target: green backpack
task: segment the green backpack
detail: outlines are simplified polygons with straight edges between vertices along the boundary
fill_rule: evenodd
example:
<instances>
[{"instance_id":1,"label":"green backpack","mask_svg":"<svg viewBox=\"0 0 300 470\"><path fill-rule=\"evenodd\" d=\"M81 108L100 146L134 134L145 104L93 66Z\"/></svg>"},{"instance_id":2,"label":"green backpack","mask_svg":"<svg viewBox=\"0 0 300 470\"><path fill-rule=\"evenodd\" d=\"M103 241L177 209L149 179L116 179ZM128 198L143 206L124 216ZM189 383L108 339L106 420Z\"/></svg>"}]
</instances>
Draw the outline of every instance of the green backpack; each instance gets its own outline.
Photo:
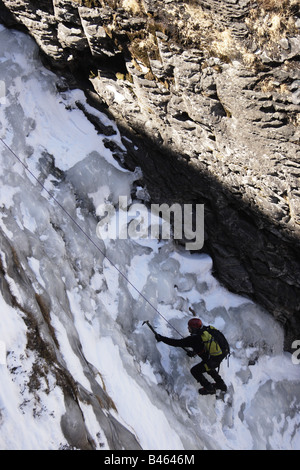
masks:
<instances>
[{"instance_id":1,"label":"green backpack","mask_svg":"<svg viewBox=\"0 0 300 470\"><path fill-rule=\"evenodd\" d=\"M230 347L228 342L223 333L214 327L210 325L202 328L202 330L206 331L210 334L213 339L219 346L222 351L223 360L225 358L229 359L230 353Z\"/></svg>"}]
</instances>

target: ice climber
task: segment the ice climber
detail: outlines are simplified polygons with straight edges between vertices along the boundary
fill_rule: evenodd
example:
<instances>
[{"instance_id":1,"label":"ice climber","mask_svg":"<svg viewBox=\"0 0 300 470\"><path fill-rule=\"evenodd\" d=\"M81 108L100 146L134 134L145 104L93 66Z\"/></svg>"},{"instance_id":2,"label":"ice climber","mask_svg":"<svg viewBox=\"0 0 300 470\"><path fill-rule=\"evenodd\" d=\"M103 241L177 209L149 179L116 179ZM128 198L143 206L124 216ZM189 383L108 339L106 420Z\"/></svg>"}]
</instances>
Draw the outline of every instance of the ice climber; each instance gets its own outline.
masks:
<instances>
[{"instance_id":1,"label":"ice climber","mask_svg":"<svg viewBox=\"0 0 300 470\"><path fill-rule=\"evenodd\" d=\"M229 353L229 347L224 335L212 326L204 326L199 318L193 318L189 320L188 325L190 336L180 339L174 339L163 336L155 332L156 340L175 347L192 348L188 353L191 358L197 355L201 357L202 361L191 368L191 373L196 380L201 384L202 388L198 389L200 395L216 394L216 390L227 391L227 387L223 380L219 374L219 367L221 362ZM210 382L204 375L206 372L214 381L214 383Z\"/></svg>"}]
</instances>

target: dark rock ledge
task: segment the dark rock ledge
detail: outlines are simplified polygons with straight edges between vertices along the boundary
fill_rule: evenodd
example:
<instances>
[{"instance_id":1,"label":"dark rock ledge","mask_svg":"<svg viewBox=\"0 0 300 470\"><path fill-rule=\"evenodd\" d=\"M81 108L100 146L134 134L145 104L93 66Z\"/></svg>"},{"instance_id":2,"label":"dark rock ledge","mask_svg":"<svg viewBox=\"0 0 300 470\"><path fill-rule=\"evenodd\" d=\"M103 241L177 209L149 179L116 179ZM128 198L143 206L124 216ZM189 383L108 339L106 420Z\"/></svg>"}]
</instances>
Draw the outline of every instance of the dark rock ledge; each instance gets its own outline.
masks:
<instances>
[{"instance_id":1,"label":"dark rock ledge","mask_svg":"<svg viewBox=\"0 0 300 470\"><path fill-rule=\"evenodd\" d=\"M128 150L125 160L130 169L140 165L144 174L144 181L153 202L205 203L205 249L212 255L216 274L222 283L235 292L250 297L266 308L285 326L286 334L285 348L289 350L293 341L300 338L300 165L299 144L300 98L299 32L300 22L298 1L290 0L275 2L271 0L196 0L192 1L112 0L79 1L63 0L1 0L0 5L0 19L6 26L23 28L35 39L49 65L69 79L69 83L81 83L93 104L106 108L117 121L125 136L124 143Z\"/></svg>"}]
</instances>

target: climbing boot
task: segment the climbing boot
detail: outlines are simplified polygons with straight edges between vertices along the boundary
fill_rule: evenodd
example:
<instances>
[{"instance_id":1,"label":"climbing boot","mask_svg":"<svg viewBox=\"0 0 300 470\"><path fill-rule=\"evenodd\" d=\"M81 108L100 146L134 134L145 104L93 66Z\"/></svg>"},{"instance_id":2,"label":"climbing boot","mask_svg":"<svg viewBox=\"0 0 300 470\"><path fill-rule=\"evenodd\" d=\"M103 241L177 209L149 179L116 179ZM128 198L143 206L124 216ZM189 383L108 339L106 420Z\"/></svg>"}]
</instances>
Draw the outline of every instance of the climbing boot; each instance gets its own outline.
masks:
<instances>
[{"instance_id":1,"label":"climbing boot","mask_svg":"<svg viewBox=\"0 0 300 470\"><path fill-rule=\"evenodd\" d=\"M220 381L214 384L214 388L217 390L221 390L221 391L225 392L227 391L227 387L225 383L222 381Z\"/></svg>"}]
</instances>

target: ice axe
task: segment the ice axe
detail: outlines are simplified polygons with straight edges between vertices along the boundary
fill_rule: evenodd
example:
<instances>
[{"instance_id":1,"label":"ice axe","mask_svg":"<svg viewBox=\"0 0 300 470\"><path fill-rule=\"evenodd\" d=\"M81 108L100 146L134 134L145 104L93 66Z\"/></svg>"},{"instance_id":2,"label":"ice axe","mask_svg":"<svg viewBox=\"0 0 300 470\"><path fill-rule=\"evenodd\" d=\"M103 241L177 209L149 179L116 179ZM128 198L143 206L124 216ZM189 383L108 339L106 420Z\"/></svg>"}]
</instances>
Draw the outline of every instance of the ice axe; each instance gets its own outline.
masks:
<instances>
[{"instance_id":1,"label":"ice axe","mask_svg":"<svg viewBox=\"0 0 300 470\"><path fill-rule=\"evenodd\" d=\"M155 335L157 334L155 330L152 326L148 320L144 321L142 325L147 324L147 325Z\"/></svg>"},{"instance_id":2,"label":"ice axe","mask_svg":"<svg viewBox=\"0 0 300 470\"><path fill-rule=\"evenodd\" d=\"M157 335L157 333L148 320L144 321L142 325L147 324L147 325L154 334L155 335ZM182 347L183 350L189 355L190 355L190 351L184 347Z\"/></svg>"}]
</instances>

